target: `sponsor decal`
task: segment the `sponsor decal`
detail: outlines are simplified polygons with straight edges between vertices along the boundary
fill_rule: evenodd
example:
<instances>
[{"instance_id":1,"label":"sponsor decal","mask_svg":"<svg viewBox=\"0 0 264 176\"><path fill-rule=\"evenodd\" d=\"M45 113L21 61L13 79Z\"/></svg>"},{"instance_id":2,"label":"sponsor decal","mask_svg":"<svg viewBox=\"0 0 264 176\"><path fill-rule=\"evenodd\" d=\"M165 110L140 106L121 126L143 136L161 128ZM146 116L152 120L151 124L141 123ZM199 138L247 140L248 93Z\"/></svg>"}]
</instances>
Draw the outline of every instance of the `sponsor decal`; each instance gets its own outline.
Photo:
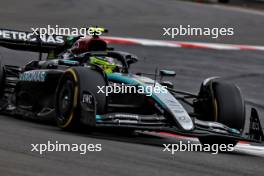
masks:
<instances>
[{"instance_id":1,"label":"sponsor decal","mask_svg":"<svg viewBox=\"0 0 264 176\"><path fill-rule=\"evenodd\" d=\"M46 75L47 75L45 71L28 71L26 72L25 72L19 75L19 80L23 81L38 82L44 82L46 79Z\"/></svg>"},{"instance_id":2,"label":"sponsor decal","mask_svg":"<svg viewBox=\"0 0 264 176\"><path fill-rule=\"evenodd\" d=\"M25 32L16 31L6 30L0 30L0 39L13 40L19 40L27 42L37 42L38 35L33 34L35 33ZM65 42L64 41L63 36L49 35L41 35L39 36L43 43L61 44Z\"/></svg>"},{"instance_id":3,"label":"sponsor decal","mask_svg":"<svg viewBox=\"0 0 264 176\"><path fill-rule=\"evenodd\" d=\"M95 116L94 115L96 114L94 114L96 110L95 103L96 103L94 98L92 94L90 92L86 92L86 91L82 93L81 100L81 105L83 110L89 113L89 115ZM87 122L90 123L92 122Z\"/></svg>"},{"instance_id":4,"label":"sponsor decal","mask_svg":"<svg viewBox=\"0 0 264 176\"><path fill-rule=\"evenodd\" d=\"M138 115L134 114L115 114L115 117L119 117L128 118L133 118L137 119L140 117Z\"/></svg>"},{"instance_id":5,"label":"sponsor decal","mask_svg":"<svg viewBox=\"0 0 264 176\"><path fill-rule=\"evenodd\" d=\"M82 98L82 102L90 105L93 104L93 96L91 94L85 93L84 93Z\"/></svg>"}]
</instances>

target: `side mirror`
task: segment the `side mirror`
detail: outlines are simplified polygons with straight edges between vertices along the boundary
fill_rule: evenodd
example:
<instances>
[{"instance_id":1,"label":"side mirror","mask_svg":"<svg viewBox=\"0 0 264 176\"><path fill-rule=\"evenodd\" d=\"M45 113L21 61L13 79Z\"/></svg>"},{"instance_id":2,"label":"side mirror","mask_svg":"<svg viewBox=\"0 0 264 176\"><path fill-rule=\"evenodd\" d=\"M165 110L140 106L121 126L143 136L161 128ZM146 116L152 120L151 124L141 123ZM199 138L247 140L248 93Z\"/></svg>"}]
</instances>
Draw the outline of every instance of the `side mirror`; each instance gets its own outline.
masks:
<instances>
[{"instance_id":1,"label":"side mirror","mask_svg":"<svg viewBox=\"0 0 264 176\"><path fill-rule=\"evenodd\" d=\"M174 86L172 82L168 81L163 81L160 83L162 86L166 86L168 88L173 89Z\"/></svg>"},{"instance_id":2,"label":"side mirror","mask_svg":"<svg viewBox=\"0 0 264 176\"><path fill-rule=\"evenodd\" d=\"M128 55L126 58L127 64L129 65L137 62L138 60L138 58L134 56Z\"/></svg>"},{"instance_id":3,"label":"side mirror","mask_svg":"<svg viewBox=\"0 0 264 176\"><path fill-rule=\"evenodd\" d=\"M160 76L163 76L161 77L166 76L175 76L176 74L176 72L172 70L160 70Z\"/></svg>"}]
</instances>

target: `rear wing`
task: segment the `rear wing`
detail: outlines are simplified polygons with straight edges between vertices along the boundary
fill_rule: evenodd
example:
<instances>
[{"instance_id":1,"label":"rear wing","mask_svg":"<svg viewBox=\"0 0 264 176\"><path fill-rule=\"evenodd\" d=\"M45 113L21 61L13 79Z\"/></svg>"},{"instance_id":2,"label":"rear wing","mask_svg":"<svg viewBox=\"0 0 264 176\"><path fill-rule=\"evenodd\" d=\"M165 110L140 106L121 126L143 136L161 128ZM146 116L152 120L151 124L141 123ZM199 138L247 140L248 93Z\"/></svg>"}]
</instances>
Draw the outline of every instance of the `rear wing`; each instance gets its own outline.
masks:
<instances>
[{"instance_id":1,"label":"rear wing","mask_svg":"<svg viewBox=\"0 0 264 176\"><path fill-rule=\"evenodd\" d=\"M52 51L59 52L68 47L68 36L54 35L38 35L32 31L33 32L20 31L18 30L0 29L0 46L5 47L11 49L28 51L49 53L47 52Z\"/></svg>"}]
</instances>

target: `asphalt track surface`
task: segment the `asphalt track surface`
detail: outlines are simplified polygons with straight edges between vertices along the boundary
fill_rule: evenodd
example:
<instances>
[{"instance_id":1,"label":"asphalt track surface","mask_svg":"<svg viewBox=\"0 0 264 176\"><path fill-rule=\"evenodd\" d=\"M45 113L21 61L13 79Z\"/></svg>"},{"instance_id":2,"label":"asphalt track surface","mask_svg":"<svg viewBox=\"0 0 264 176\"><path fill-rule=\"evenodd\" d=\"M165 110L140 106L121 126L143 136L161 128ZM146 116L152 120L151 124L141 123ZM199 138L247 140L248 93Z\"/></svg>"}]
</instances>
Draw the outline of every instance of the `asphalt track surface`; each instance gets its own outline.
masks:
<instances>
[{"instance_id":1,"label":"asphalt track surface","mask_svg":"<svg viewBox=\"0 0 264 176\"><path fill-rule=\"evenodd\" d=\"M173 155L163 151L162 143L179 143L176 138L156 137L143 134L131 135L120 134L119 132L112 133L96 132L91 134L83 133L71 133L62 131L55 126L18 119L0 115L0 175L65 175L152 175L220 175L251 175L260 176L264 173L263 157L248 154L244 152L222 153L217 155L201 152L177 152ZM134 37L154 39L162 39L162 27L178 24L195 24L203 26L232 26L236 28L235 36L228 38L221 38L216 41L209 38L177 38L177 40L185 40L242 44L251 44L264 45L263 29L264 25L263 16L239 11L226 10L205 5L188 3L171 0L136 0L132 1L116 0L111 1L105 0L90 1L86 0L74 1L67 0L53 1L39 1L27 0L23 1L15 0L1 2L0 11L0 23L3 28L23 29L27 30L31 27L44 26L48 24L80 27L86 24L95 24L109 27L112 36ZM212 76L221 76L230 81L234 81L239 85L247 100L256 104L262 112L264 96L263 88L264 84L264 53L255 51L223 51L200 49L189 49L156 47L128 46L120 45L115 48L134 53L141 57L141 61L133 66L132 71L136 72L141 71L154 72L155 67L173 69L177 71L177 77L172 80L178 88L194 92L198 91L202 79ZM101 143L103 150L99 152L90 152L84 155L74 152L52 152L41 155L31 151L30 144L47 143L48 140L64 143L82 143L91 144ZM5 63L20 65L32 59L37 58L37 54L13 51L0 48L1 56ZM262 115L262 125L264 120Z\"/></svg>"}]
</instances>

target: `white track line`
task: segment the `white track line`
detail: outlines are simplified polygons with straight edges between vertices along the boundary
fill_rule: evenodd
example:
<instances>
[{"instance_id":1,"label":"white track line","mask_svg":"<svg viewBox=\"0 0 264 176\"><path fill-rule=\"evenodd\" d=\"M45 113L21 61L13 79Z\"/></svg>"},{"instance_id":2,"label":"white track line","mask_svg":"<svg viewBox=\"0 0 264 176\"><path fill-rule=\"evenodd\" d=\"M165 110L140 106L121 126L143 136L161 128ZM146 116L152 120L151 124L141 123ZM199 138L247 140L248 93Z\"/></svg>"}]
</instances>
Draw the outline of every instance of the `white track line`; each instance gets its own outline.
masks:
<instances>
[{"instance_id":1,"label":"white track line","mask_svg":"<svg viewBox=\"0 0 264 176\"><path fill-rule=\"evenodd\" d=\"M235 151L243 153L247 153L250 154L264 157L264 146L256 146L249 144L238 143L235 147Z\"/></svg>"},{"instance_id":2,"label":"white track line","mask_svg":"<svg viewBox=\"0 0 264 176\"><path fill-rule=\"evenodd\" d=\"M249 144L251 143L239 142L235 147L235 152L244 153L248 154L253 155L264 157L264 146L260 146ZM160 135L166 137L172 138L176 138L178 140L183 140L192 142L196 143L199 142L198 138L182 136L181 135L177 135L168 133L162 133L164 132L159 133L151 132L146 134L155 135Z\"/></svg>"},{"instance_id":3,"label":"white track line","mask_svg":"<svg viewBox=\"0 0 264 176\"><path fill-rule=\"evenodd\" d=\"M206 49L225 50L247 50L260 51L264 51L264 46L250 45L243 45L229 44L213 43L193 42L172 41L164 40L157 40L145 39L135 38L115 37L105 37L107 36L103 37L102 38L111 44L126 44L133 45L152 46L168 47L185 48L193 48Z\"/></svg>"}]
</instances>

